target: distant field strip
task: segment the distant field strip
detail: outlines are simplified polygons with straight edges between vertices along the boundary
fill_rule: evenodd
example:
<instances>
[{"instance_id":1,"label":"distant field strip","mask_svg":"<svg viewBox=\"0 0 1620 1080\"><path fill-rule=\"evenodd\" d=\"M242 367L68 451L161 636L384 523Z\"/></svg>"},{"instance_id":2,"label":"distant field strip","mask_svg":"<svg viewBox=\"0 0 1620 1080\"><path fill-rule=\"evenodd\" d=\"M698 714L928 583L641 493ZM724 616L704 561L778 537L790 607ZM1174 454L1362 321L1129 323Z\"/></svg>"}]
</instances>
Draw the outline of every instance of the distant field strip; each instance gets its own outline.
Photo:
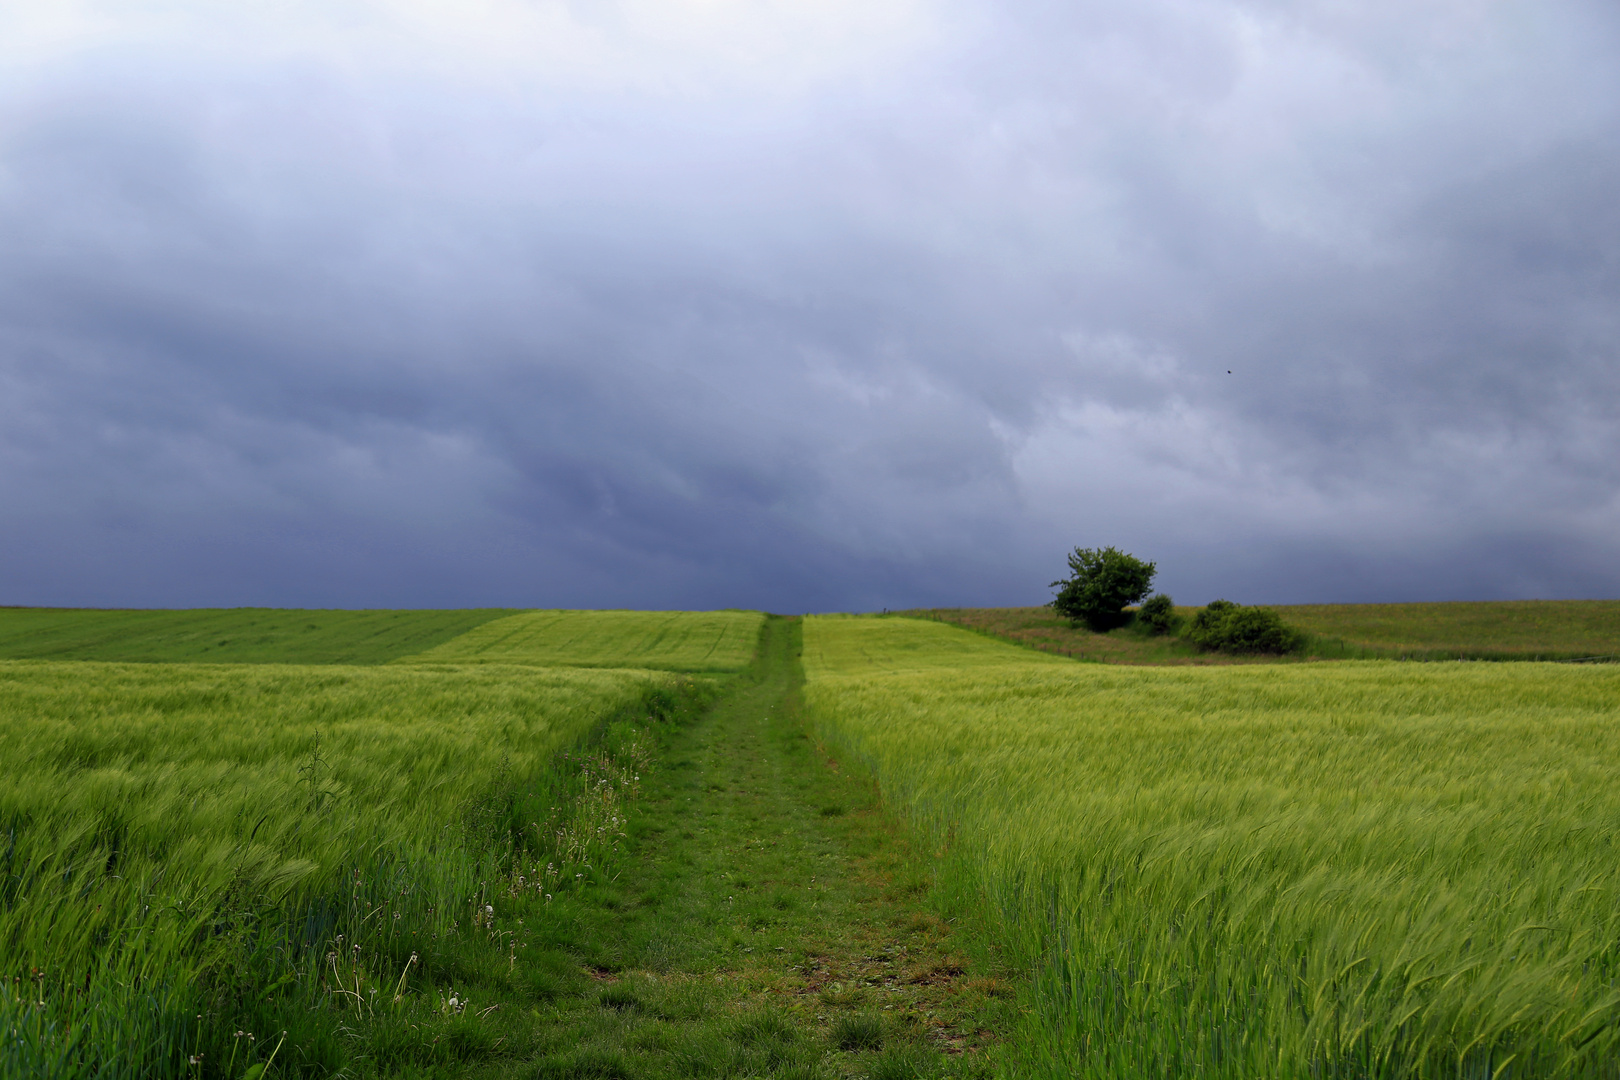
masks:
<instances>
[{"instance_id":1,"label":"distant field strip","mask_svg":"<svg viewBox=\"0 0 1620 1080\"><path fill-rule=\"evenodd\" d=\"M1092 666L1051 659L941 624L903 619L810 618L805 629L806 700L831 738L875 767L886 795L952 844L952 870L976 880L1003 922L1010 946L1038 967L1041 997L1023 1042L1030 1075L1266 1077L1614 1077L1620 1030L1620 669L1605 666L1352 663L1198 668Z\"/></svg>"},{"instance_id":2,"label":"distant field strip","mask_svg":"<svg viewBox=\"0 0 1620 1080\"><path fill-rule=\"evenodd\" d=\"M630 667L697 672L734 672L746 666L754 656L764 616L757 612L534 611L490 621L441 645L405 659L409 663L484 663L594 667Z\"/></svg>"},{"instance_id":3,"label":"distant field strip","mask_svg":"<svg viewBox=\"0 0 1620 1080\"><path fill-rule=\"evenodd\" d=\"M602 670L136 664L0 660L0 957L0 1075L177 1075L186 1046L232 1047L224 1018L284 1007L261 989L294 983L290 1016L315 1017L326 1001L335 933L352 983L363 962L394 980L413 952L413 978L443 961L438 952L475 913L468 900L497 875L506 821L545 820L547 806L524 806L518 795L563 749L612 716L639 723L691 683L671 673ZM260 1017L261 1032L288 1021L272 1011Z\"/></svg>"},{"instance_id":4,"label":"distant field strip","mask_svg":"<svg viewBox=\"0 0 1620 1080\"><path fill-rule=\"evenodd\" d=\"M875 619L861 616L817 616L805 621L804 662L807 678L858 673L869 675L919 671L987 668L992 670L1021 665L1072 670L1075 665L1070 661L924 619L898 618Z\"/></svg>"},{"instance_id":5,"label":"distant field strip","mask_svg":"<svg viewBox=\"0 0 1620 1080\"><path fill-rule=\"evenodd\" d=\"M114 610L26 608L0 608L0 659L46 659L157 662L376 664L428 649L509 612L497 609L475 610L362 611L275 609Z\"/></svg>"},{"instance_id":6,"label":"distant field strip","mask_svg":"<svg viewBox=\"0 0 1620 1080\"><path fill-rule=\"evenodd\" d=\"M1276 609L1287 622L1330 642L1422 659L1473 657L1497 659L1606 657L1620 660L1620 600L1539 601L1522 601L1282 606Z\"/></svg>"}]
</instances>

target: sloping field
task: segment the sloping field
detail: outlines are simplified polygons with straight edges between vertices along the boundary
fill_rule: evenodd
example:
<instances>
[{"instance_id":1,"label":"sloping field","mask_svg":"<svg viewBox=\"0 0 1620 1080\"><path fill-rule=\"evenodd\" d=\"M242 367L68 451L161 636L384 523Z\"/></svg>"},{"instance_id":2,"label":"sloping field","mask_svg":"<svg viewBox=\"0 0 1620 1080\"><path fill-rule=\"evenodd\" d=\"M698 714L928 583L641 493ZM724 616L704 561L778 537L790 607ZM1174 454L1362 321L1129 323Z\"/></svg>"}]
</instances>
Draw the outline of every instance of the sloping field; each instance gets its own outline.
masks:
<instances>
[{"instance_id":1,"label":"sloping field","mask_svg":"<svg viewBox=\"0 0 1620 1080\"><path fill-rule=\"evenodd\" d=\"M407 658L407 662L523 664L589 667L633 667L698 672L735 672L748 665L755 652L764 616L757 612L731 611L705 612L578 611L547 610L522 613L491 621L436 647Z\"/></svg>"},{"instance_id":2,"label":"sloping field","mask_svg":"<svg viewBox=\"0 0 1620 1080\"><path fill-rule=\"evenodd\" d=\"M935 623L901 619L809 618L805 631L806 700L830 737L874 766L886 794L953 847L947 875L982 894L1013 951L1039 967L1039 999L1020 1042L1029 1076L1151 1077L1613 1076L1620 1032L1620 669L1608 666L1356 663L1190 668L1087 666L1050 659Z\"/></svg>"},{"instance_id":3,"label":"sloping field","mask_svg":"<svg viewBox=\"0 0 1620 1080\"><path fill-rule=\"evenodd\" d=\"M0 608L0 658L160 662L376 664L428 649L508 612L498 609L472 610L364 611L272 609L123 610L16 608Z\"/></svg>"},{"instance_id":4,"label":"sloping field","mask_svg":"<svg viewBox=\"0 0 1620 1080\"><path fill-rule=\"evenodd\" d=\"M1100 635L1057 615L1050 607L927 609L899 614L937 620L1077 660L1124 664L1182 665L1286 662L1305 658L1446 660L1455 659L1508 660L1620 659L1620 601L1513 601L1497 602L1301 605L1275 607L1286 622L1313 635L1303 657L1277 658L1204 653L1182 637L1150 637L1125 628ZM1184 619L1191 619L1197 608L1178 608Z\"/></svg>"},{"instance_id":5,"label":"sloping field","mask_svg":"<svg viewBox=\"0 0 1620 1080\"><path fill-rule=\"evenodd\" d=\"M623 637L611 671L532 666L346 666L0 661L0 1076L243 1076L251 1065L270 1063L277 1042L242 1034L289 1032L274 1075L328 1075L357 1060L367 1076L445 1066L492 1050L492 1020L475 1025L452 988L476 972L485 982L515 979L525 910L537 925L552 892L603 865L622 828L618 792L635 786L641 729L713 693L710 684L671 673L636 669L639 638ZM606 728L623 753L564 762L560 754Z\"/></svg>"},{"instance_id":6,"label":"sloping field","mask_svg":"<svg viewBox=\"0 0 1620 1080\"><path fill-rule=\"evenodd\" d=\"M1600 657L1620 660L1620 600L1529 601L1378 604L1298 605L1276 607L1284 620L1323 639L1322 645L1337 643L1352 650L1357 648L1420 659L1470 658L1493 659L1570 659Z\"/></svg>"},{"instance_id":7,"label":"sloping field","mask_svg":"<svg viewBox=\"0 0 1620 1080\"><path fill-rule=\"evenodd\" d=\"M1218 664L1275 662L1276 658L1238 657L1217 653L1204 653L1186 639L1170 636L1146 637L1127 629L1098 634L1057 614L1048 606L1037 607L920 609L896 613L900 616L932 620L972 630L1042 652L1081 661L1120 664ZM1178 609L1189 618L1195 609Z\"/></svg>"}]
</instances>

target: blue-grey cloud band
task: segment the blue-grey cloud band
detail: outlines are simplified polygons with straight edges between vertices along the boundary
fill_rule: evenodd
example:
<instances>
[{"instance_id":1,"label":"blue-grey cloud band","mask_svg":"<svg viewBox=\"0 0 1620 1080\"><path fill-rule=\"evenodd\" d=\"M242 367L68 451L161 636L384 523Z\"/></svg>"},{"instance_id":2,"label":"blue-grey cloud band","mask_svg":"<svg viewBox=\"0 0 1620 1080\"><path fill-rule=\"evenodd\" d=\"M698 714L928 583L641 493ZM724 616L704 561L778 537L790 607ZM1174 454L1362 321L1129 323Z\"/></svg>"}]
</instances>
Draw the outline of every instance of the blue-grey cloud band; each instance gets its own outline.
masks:
<instances>
[{"instance_id":1,"label":"blue-grey cloud band","mask_svg":"<svg viewBox=\"0 0 1620 1080\"><path fill-rule=\"evenodd\" d=\"M491 5L475 17L429 5L278 8L276 14L78 9L0 29L0 342L0 604L754 606L786 610L1041 602L1069 547L1113 543L1156 560L1177 599L1271 601L1620 595L1620 23L1609 5L1369 5L1358 14L1300 5L670 4Z\"/></svg>"}]
</instances>

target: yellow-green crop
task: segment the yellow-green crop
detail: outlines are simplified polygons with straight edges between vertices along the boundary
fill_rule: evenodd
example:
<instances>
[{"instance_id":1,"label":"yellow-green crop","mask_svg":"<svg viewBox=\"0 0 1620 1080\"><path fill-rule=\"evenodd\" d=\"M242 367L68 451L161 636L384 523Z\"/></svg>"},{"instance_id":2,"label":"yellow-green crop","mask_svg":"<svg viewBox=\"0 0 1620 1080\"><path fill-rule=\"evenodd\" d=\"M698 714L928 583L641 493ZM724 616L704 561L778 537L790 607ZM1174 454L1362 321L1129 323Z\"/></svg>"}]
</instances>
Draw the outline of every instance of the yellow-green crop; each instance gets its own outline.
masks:
<instances>
[{"instance_id":1,"label":"yellow-green crop","mask_svg":"<svg viewBox=\"0 0 1620 1080\"><path fill-rule=\"evenodd\" d=\"M515 964L517 937L495 927L495 903L537 906L611 846L618 814L615 787L635 784L632 773L593 750L586 798L569 801L581 770L552 768L559 755L611 721L626 731L629 763L640 753L634 728L704 695L702 680L646 667L673 666L666 616L618 620L616 640L593 630L569 636L566 617L548 612L553 640L591 642L593 670L509 647L512 664L483 649L480 663L360 666L0 661L0 1076L236 1075L270 1058L270 1044L249 1052L232 1027L299 1027L275 1067L317 1073L341 1067L334 1026L390 1009L391 1024L416 1039L430 1022L461 1023L414 989L463 971L504 940ZM141 634L173 637L174 620L107 622L109 648L147 649ZM734 647L731 636L710 632L701 660ZM337 621L330 633L365 631L388 621Z\"/></svg>"},{"instance_id":2,"label":"yellow-green crop","mask_svg":"<svg viewBox=\"0 0 1620 1080\"><path fill-rule=\"evenodd\" d=\"M1038 1003L1022 1047L1030 1074L1129 1077L1613 1076L1620 1034L1620 668L1530 664L1352 662L1216 668L1129 668L1067 663L935 623L898 619L809 619L805 632L806 699L831 736L873 765L887 795L953 844L957 871L974 875L1012 943L1039 966Z\"/></svg>"},{"instance_id":3,"label":"yellow-green crop","mask_svg":"<svg viewBox=\"0 0 1620 1080\"><path fill-rule=\"evenodd\" d=\"M468 919L467 905L479 881L495 877L488 837L469 836L468 815L497 784L521 784L599 721L680 677L656 672L487 667L466 669L0 662L0 745L7 747L0 782L0 948L7 984L0 988L0 1074L162 1075L182 1052L219 1037L217 1006L196 999L199 981L217 998L237 967L284 972L307 992L322 979L320 954L331 934L346 932L375 977L393 953L429 955L439 936ZM364 919L378 905L388 917Z\"/></svg>"},{"instance_id":4,"label":"yellow-green crop","mask_svg":"<svg viewBox=\"0 0 1620 1080\"><path fill-rule=\"evenodd\" d=\"M620 666L687 671L730 672L746 667L754 654L764 616L757 612L733 611L701 612L575 611L543 610L514 615L488 622L437 647L407 658L405 662L494 663L615 667Z\"/></svg>"}]
</instances>

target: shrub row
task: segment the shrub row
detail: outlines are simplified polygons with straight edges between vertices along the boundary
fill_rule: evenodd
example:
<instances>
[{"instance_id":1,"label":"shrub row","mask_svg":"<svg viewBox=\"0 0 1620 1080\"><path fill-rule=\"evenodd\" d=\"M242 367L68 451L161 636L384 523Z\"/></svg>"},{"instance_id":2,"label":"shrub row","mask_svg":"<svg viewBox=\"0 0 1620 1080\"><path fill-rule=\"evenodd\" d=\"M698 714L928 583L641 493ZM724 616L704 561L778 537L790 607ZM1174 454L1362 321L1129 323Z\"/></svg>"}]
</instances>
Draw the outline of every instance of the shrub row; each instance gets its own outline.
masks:
<instances>
[{"instance_id":1,"label":"shrub row","mask_svg":"<svg viewBox=\"0 0 1620 1080\"><path fill-rule=\"evenodd\" d=\"M1308 635L1284 623L1276 612L1267 608L1245 606L1217 599L1196 613L1183 634L1201 649L1239 654L1286 654L1299 651L1307 644ZM1157 635L1181 633L1184 619L1175 612L1173 600L1162 592L1144 601L1134 614L1134 625Z\"/></svg>"}]
</instances>

